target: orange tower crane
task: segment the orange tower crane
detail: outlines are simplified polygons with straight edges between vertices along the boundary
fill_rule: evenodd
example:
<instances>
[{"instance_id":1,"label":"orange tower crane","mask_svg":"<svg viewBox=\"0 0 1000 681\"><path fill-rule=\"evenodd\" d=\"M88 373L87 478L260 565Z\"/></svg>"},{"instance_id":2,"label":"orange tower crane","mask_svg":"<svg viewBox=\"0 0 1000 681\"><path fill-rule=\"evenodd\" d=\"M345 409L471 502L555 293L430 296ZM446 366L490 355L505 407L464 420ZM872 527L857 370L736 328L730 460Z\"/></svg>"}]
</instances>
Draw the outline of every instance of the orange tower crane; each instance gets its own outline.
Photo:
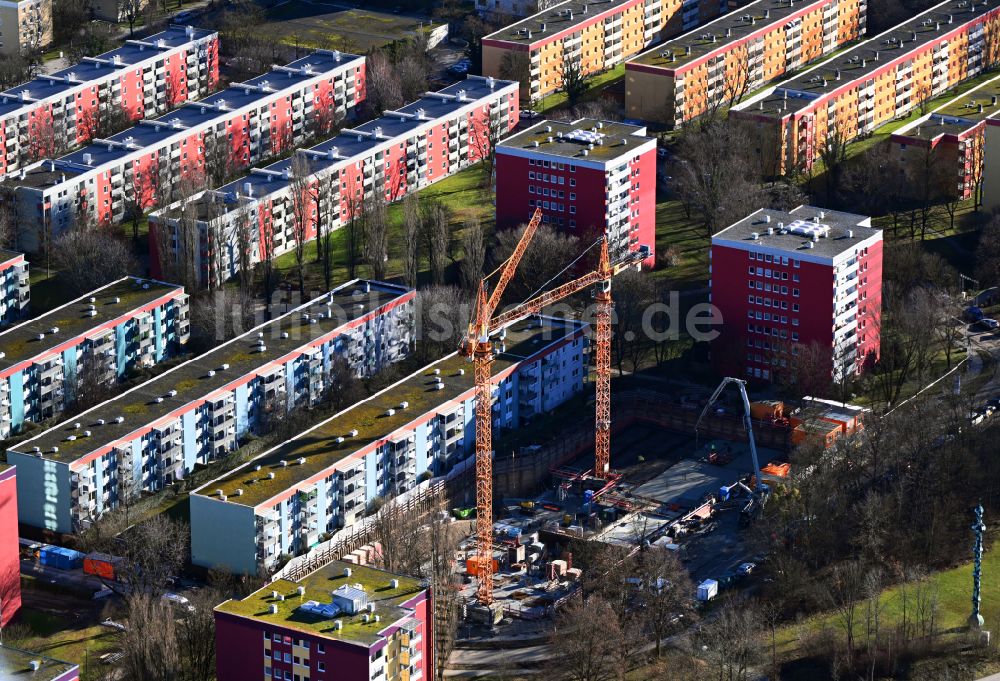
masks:
<instances>
[{"instance_id":1,"label":"orange tower crane","mask_svg":"<svg viewBox=\"0 0 1000 681\"><path fill-rule=\"evenodd\" d=\"M537 209L512 254L501 268L498 282L488 296L486 278L482 280L473 317L461 352L474 363L476 444L475 461L477 505L477 549L475 562L479 581L477 595L480 605L490 605L493 601L492 409L492 365L494 357L491 336L502 328L527 316L538 313L545 307L596 284L602 285L597 294L597 385L595 474L601 478L608 472L610 439L610 356L612 300L610 293L611 278L623 270L636 266L649 255L646 247L630 253L619 262L610 264L606 239L602 241L599 265L597 269L539 295L498 315L494 315L504 290L510 281L541 221L541 211Z\"/></svg>"}]
</instances>

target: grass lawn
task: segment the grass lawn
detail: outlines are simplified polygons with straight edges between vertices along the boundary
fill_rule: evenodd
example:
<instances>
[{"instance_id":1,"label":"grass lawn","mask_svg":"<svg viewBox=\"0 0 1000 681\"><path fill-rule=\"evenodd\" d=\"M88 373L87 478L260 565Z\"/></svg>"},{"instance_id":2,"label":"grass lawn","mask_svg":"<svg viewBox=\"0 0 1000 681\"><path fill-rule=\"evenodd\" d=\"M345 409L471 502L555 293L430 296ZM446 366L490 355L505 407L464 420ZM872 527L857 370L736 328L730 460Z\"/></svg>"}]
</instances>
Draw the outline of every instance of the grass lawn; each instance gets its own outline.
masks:
<instances>
[{"instance_id":1,"label":"grass lawn","mask_svg":"<svg viewBox=\"0 0 1000 681\"><path fill-rule=\"evenodd\" d=\"M589 87L586 93L581 97L581 101L586 101L600 95L601 88L616 80L624 78L625 68L624 63L609 70L586 79ZM543 113L561 106L567 103L567 97L564 92L559 91L542 98L536 105L531 107L535 111Z\"/></svg>"},{"instance_id":2,"label":"grass lawn","mask_svg":"<svg viewBox=\"0 0 1000 681\"><path fill-rule=\"evenodd\" d=\"M703 226L695 219L688 219L680 201L669 200L657 203L656 214L656 253L661 254L671 247L678 251L677 264L671 267L660 267L653 272L654 276L662 277L672 282L679 288L693 288L707 285L708 271L708 260L710 240L706 235Z\"/></svg>"},{"instance_id":3,"label":"grass lawn","mask_svg":"<svg viewBox=\"0 0 1000 681\"><path fill-rule=\"evenodd\" d=\"M383 13L360 9L344 9L337 6L291 0L271 8L267 14L269 21L262 29L280 37L283 43L310 48L334 48L359 53L363 53L374 47L380 47L400 39L410 37L429 28L420 20L410 16Z\"/></svg>"},{"instance_id":4,"label":"grass lawn","mask_svg":"<svg viewBox=\"0 0 1000 681\"><path fill-rule=\"evenodd\" d=\"M972 573L973 567L971 561L958 567L932 574L929 579L937 590L940 628L945 630L963 626L971 611ZM982 612L987 628L995 631L1000 622L1000 553L992 549L983 554ZM799 633L802 629L813 632L826 628L840 629L835 613L819 614L807 619L802 626L786 626L778 630L779 651L785 658L795 658L799 647ZM879 601L884 608L883 621L887 627L900 621L902 614L902 589L898 586L884 590ZM911 618L913 605L911 593L909 606ZM863 622L859 620L858 627L863 629ZM972 542L972 537L970 532L970 547ZM864 606L859 606L860 613Z\"/></svg>"},{"instance_id":5,"label":"grass lawn","mask_svg":"<svg viewBox=\"0 0 1000 681\"><path fill-rule=\"evenodd\" d=\"M436 201L447 207L452 212L452 247L455 248L463 232L465 223L471 220L479 220L487 236L492 233L495 222L495 209L491 192L482 186L483 170L479 165L475 165L427 187L418 192L422 206ZM388 205L389 235L389 260L387 272L387 278L401 276L404 270L402 242L403 224L403 203L399 201ZM342 227L333 234L334 267L333 280L339 282L349 279L345 258L348 230ZM322 287L322 269L316 261L316 244L314 240L306 245L306 259L308 263L307 285ZM296 264L294 250L277 258L277 268L287 277L293 277ZM368 267L361 265L358 269L357 276L366 276ZM429 273L429 265L425 260L422 264L422 274Z\"/></svg>"},{"instance_id":6,"label":"grass lawn","mask_svg":"<svg viewBox=\"0 0 1000 681\"><path fill-rule=\"evenodd\" d=\"M91 669L100 664L99 657L115 647L115 630L101 625L78 621L64 615L44 610L38 610L28 607L22 607L15 621L30 626L32 636L26 642L18 642L19 646L32 652L60 660L78 664L83 668L85 664Z\"/></svg>"},{"instance_id":7,"label":"grass lawn","mask_svg":"<svg viewBox=\"0 0 1000 681\"><path fill-rule=\"evenodd\" d=\"M58 279L56 269L46 274L43 258L31 263L30 270L30 293L31 297L30 312L32 317L36 317L40 314L47 312L68 302L74 298L73 293Z\"/></svg>"}]
</instances>

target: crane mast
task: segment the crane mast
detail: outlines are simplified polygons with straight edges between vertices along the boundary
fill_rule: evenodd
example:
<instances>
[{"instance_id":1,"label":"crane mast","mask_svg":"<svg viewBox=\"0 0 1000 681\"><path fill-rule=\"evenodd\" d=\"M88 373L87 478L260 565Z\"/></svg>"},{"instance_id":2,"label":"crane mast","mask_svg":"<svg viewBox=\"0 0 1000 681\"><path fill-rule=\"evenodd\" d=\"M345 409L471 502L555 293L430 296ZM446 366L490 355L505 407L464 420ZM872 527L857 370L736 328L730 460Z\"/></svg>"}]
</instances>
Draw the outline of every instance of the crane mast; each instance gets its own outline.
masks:
<instances>
[{"instance_id":1,"label":"crane mast","mask_svg":"<svg viewBox=\"0 0 1000 681\"><path fill-rule=\"evenodd\" d=\"M494 357L491 335L509 324L541 311L546 306L577 293L594 284L601 284L596 296L597 305L596 344L597 387L595 442L595 475L604 478L609 468L610 436L610 356L612 300L610 292L611 278L625 269L636 266L649 254L646 248L630 253L620 262L610 263L606 238L602 243L598 269L541 294L498 315L493 315L504 291L541 221L541 209L536 209L516 248L500 270L500 276L494 290L488 294L486 279L482 281L476 301L475 313L461 350L474 364L476 437L475 458L477 520L476 525L477 546L475 561L478 579L477 598L480 605L488 606L493 603L492 391L492 366Z\"/></svg>"}]
</instances>

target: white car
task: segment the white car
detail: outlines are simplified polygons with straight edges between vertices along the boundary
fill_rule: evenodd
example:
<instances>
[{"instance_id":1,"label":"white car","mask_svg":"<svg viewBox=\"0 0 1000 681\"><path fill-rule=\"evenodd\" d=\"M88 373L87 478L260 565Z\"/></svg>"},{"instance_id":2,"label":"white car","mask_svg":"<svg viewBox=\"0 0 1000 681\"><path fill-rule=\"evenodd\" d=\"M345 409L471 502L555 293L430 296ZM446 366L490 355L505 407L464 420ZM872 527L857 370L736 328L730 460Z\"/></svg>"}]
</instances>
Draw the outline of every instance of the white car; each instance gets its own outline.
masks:
<instances>
[{"instance_id":1,"label":"white car","mask_svg":"<svg viewBox=\"0 0 1000 681\"><path fill-rule=\"evenodd\" d=\"M170 605L189 611L194 611L195 609L187 598L176 593L168 592L161 597L162 601Z\"/></svg>"}]
</instances>

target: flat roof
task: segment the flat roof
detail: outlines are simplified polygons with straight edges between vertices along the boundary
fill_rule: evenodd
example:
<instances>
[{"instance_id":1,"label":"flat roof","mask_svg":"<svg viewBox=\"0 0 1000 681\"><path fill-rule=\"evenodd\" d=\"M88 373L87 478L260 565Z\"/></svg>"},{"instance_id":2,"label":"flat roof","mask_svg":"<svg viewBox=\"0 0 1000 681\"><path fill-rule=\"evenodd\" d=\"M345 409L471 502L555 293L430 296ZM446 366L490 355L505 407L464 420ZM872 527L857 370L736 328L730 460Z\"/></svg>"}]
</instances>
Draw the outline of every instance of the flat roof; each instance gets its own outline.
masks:
<instances>
[{"instance_id":1,"label":"flat roof","mask_svg":"<svg viewBox=\"0 0 1000 681\"><path fill-rule=\"evenodd\" d=\"M63 176L73 177L117 161L135 152L162 144L166 140L188 129L200 129L228 119L237 111L254 107L265 97L286 91L292 91L318 76L352 64L359 65L365 57L336 51L318 50L285 66L274 66L271 71L241 83L236 83L197 102L188 102L158 118L141 120L134 126L100 141L92 143L52 161L45 161L27 170L25 179L21 179L15 174L5 181L15 186L46 187L63 181Z\"/></svg>"},{"instance_id":2,"label":"flat roof","mask_svg":"<svg viewBox=\"0 0 1000 681\"><path fill-rule=\"evenodd\" d=\"M377 394L356 404L294 438L272 449L240 468L201 487L194 493L209 497L219 489L223 490L229 502L245 506L255 506L305 481L368 445L385 438L419 417L435 410L475 387L472 367L466 358L456 353L428 366ZM493 370L495 375L541 351L584 326L579 322L558 320L555 324L548 319L546 325L523 321L507 327L506 350L496 355ZM441 379L444 388L436 389L436 379ZM353 429L359 431L355 437L348 436ZM399 408L403 401L409 404L404 410ZM242 496L235 495L236 489L242 489ZM301 458L306 459L304 464L295 463ZM392 416L388 415L388 409L396 410ZM274 472L273 480L266 477ZM253 470L259 464L261 471ZM290 465L281 466L283 460Z\"/></svg>"},{"instance_id":3,"label":"flat roof","mask_svg":"<svg viewBox=\"0 0 1000 681\"><path fill-rule=\"evenodd\" d=\"M334 137L299 153L308 153L311 171L315 173L367 157L375 148L386 145L389 141L406 139L428 123L444 119L503 88L517 86L516 82L469 75L465 80L451 85L437 92L427 93L419 99L379 118L341 132ZM215 202L221 197L224 203L235 207L237 195L247 196L246 185L250 184L253 197L259 198L285 189L292 180L284 178L284 172L291 172L294 156L271 164L220 187L214 192L200 195L195 201L200 204ZM181 212L183 201L160 213L176 218ZM210 212L199 204L199 215L203 220Z\"/></svg>"},{"instance_id":4,"label":"flat roof","mask_svg":"<svg viewBox=\"0 0 1000 681\"><path fill-rule=\"evenodd\" d=\"M922 139L933 139L944 134L959 135L974 127L987 118L993 117L1000 109L1000 76L996 76L974 88L955 97L925 116L895 133L894 137L908 137Z\"/></svg>"},{"instance_id":5,"label":"flat roof","mask_svg":"<svg viewBox=\"0 0 1000 681\"><path fill-rule=\"evenodd\" d=\"M45 459L68 463L109 445L137 430L147 427L196 400L200 400L231 383L302 348L310 342L330 333L384 305L412 292L401 286L372 282L368 293L364 291L365 281L353 281L250 331L78 415L72 419L10 448L29 455L37 445ZM267 350L259 353L256 342L263 337ZM91 431L91 437L79 436L85 428ZM72 422L79 422L82 429L76 430ZM311 316L308 322L301 317L307 313ZM66 440L72 434L76 440Z\"/></svg>"},{"instance_id":6,"label":"flat roof","mask_svg":"<svg viewBox=\"0 0 1000 681\"><path fill-rule=\"evenodd\" d=\"M781 118L807 105L814 100L866 77L885 66L887 62L900 58L939 40L949 32L999 6L1000 0L980 0L975 3L974 15L968 0L949 0L935 6L823 63L807 70L781 83L764 95L745 101L738 109L768 117ZM784 103L786 91L788 95L787 109Z\"/></svg>"},{"instance_id":7,"label":"flat roof","mask_svg":"<svg viewBox=\"0 0 1000 681\"><path fill-rule=\"evenodd\" d=\"M183 292L183 287L153 280L130 277L126 277L89 293L44 314L0 332L0 350L5 354L0 360L0 375L5 369L49 352L71 340L76 339L171 292ZM97 313L94 317L87 314L90 298L94 298ZM53 328L59 329L56 333L50 333ZM37 338L41 334L45 336L41 339Z\"/></svg>"},{"instance_id":8,"label":"flat roof","mask_svg":"<svg viewBox=\"0 0 1000 681\"><path fill-rule=\"evenodd\" d=\"M387 572L372 567L333 561L297 581L282 579L271 582L246 598L229 600L214 608L218 612L247 618L266 624L291 629L333 640L339 640L369 646L380 639L380 632L413 615L412 610L400 606L427 590L420 580ZM349 586L363 590L381 621L363 622L364 611L354 614L340 613L331 619L299 610L300 606L311 600L325 605L331 602L331 592L342 586ZM335 630L333 621L341 621L342 629ZM284 599L275 599L272 593L276 591ZM272 605L277 607L277 614L269 612ZM299 596L298 587L304 587L305 593ZM397 586L393 588L391 582L397 579ZM351 573L348 577L344 570L349 568Z\"/></svg>"},{"instance_id":9,"label":"flat roof","mask_svg":"<svg viewBox=\"0 0 1000 681\"><path fill-rule=\"evenodd\" d=\"M499 40L527 45L544 40L554 34L566 31L593 21L595 16L624 5L635 4L636 0L567 0L507 26L484 37L484 40ZM540 30L544 23L545 31Z\"/></svg>"},{"instance_id":10,"label":"flat roof","mask_svg":"<svg viewBox=\"0 0 1000 681\"><path fill-rule=\"evenodd\" d=\"M61 661L38 654L0 644L0 679L22 679L33 681L60 681L63 676L78 670L78 665ZM32 671L30 666L33 661L40 664L38 671Z\"/></svg>"},{"instance_id":11,"label":"flat roof","mask_svg":"<svg viewBox=\"0 0 1000 681\"><path fill-rule=\"evenodd\" d=\"M188 36L189 26L172 25L165 30L142 39L125 41L120 47L93 57L89 57L76 64L49 74L39 75L27 82L7 89L0 93L0 118L31 108L34 102L64 95L85 82L103 79L115 73L127 71L131 66L165 52L173 50L190 42L214 35L215 31L192 28L193 36Z\"/></svg>"},{"instance_id":12,"label":"flat roof","mask_svg":"<svg viewBox=\"0 0 1000 681\"><path fill-rule=\"evenodd\" d=\"M4 249L0 249L0 266L11 261L24 257L23 253L11 250Z\"/></svg>"},{"instance_id":13,"label":"flat roof","mask_svg":"<svg viewBox=\"0 0 1000 681\"><path fill-rule=\"evenodd\" d=\"M646 136L646 127L617 122L582 118L571 122L563 121L542 121L524 131L507 138L497 144L497 149L519 149L530 153L545 154L580 161L606 161L630 154L652 140Z\"/></svg>"},{"instance_id":14,"label":"flat roof","mask_svg":"<svg viewBox=\"0 0 1000 681\"><path fill-rule=\"evenodd\" d=\"M857 244L880 233L879 229L860 225L871 219L865 216L807 206L800 206L789 212L765 208L759 210L712 236L713 245L718 241L741 242L788 252L794 255L809 255L823 257L833 257L852 248ZM803 233L796 233L793 228L800 227L808 228L827 228L826 235L813 242L809 236ZM773 234L767 234L767 228L773 228ZM848 237L848 231L853 233L853 237Z\"/></svg>"},{"instance_id":15,"label":"flat roof","mask_svg":"<svg viewBox=\"0 0 1000 681\"><path fill-rule=\"evenodd\" d=\"M728 51L732 45L755 33L770 30L782 24L793 15L814 10L828 0L813 0L790 6L787 0L756 0L696 28L676 38L667 41L625 62L672 69L678 69L712 53Z\"/></svg>"}]
</instances>

